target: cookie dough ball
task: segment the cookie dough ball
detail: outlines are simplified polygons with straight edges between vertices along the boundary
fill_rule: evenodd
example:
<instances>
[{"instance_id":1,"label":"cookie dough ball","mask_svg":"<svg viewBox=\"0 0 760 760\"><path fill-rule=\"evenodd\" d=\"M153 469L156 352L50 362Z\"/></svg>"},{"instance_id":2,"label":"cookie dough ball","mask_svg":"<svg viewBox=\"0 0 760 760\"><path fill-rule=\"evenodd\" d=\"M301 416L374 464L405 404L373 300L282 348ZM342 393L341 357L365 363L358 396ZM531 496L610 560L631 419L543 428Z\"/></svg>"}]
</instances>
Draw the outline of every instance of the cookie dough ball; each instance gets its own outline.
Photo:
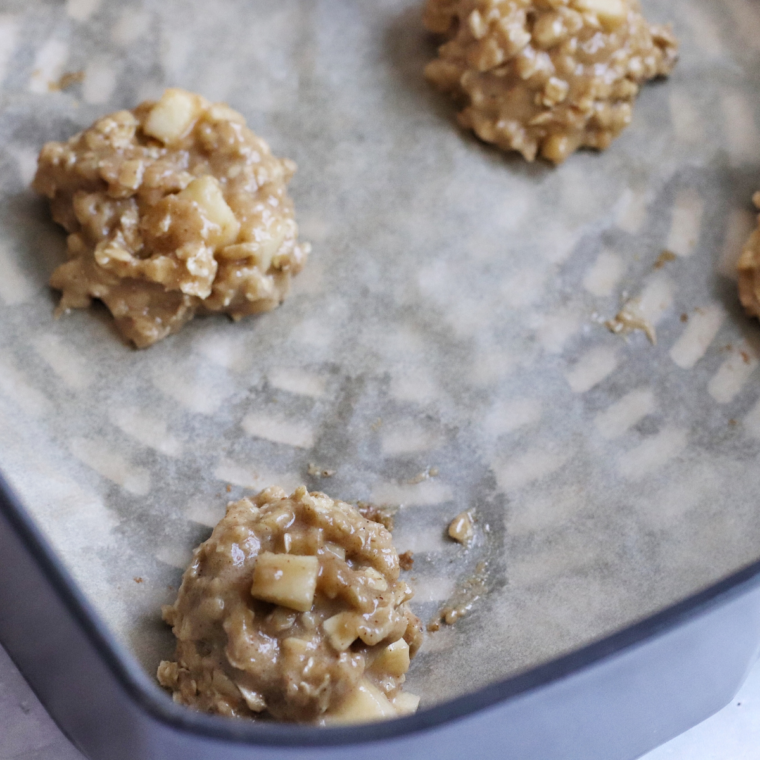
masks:
<instances>
[{"instance_id":1,"label":"cookie dough ball","mask_svg":"<svg viewBox=\"0 0 760 760\"><path fill-rule=\"evenodd\" d=\"M160 663L157 680L173 692L175 701L203 710L230 716L266 716L280 720L326 724L377 720L414 712L419 699L400 690L411 658L421 644L421 623L407 606L413 592L399 577L399 560L388 529L364 517L352 506L300 487L289 498L281 488L269 488L254 499L232 503L210 538L196 549L192 563L185 573L176 604L164 608L164 618L178 638L175 661Z\"/></svg>"},{"instance_id":2,"label":"cookie dough ball","mask_svg":"<svg viewBox=\"0 0 760 760\"><path fill-rule=\"evenodd\" d=\"M738 272L738 288L740 301L747 312L750 316L760 317L760 217L758 217L758 227L751 235L744 247L737 266ZM756 207L760 208L760 191L753 196L753 201Z\"/></svg>"},{"instance_id":3,"label":"cookie dough ball","mask_svg":"<svg viewBox=\"0 0 760 760\"><path fill-rule=\"evenodd\" d=\"M631 122L634 99L644 81L669 74L677 60L677 43L669 27L648 24L641 12L638 0L427 0L423 20L428 28L449 38L439 49L439 58L428 64L424 73L432 84L455 97L465 107L459 114L460 123L486 142L493 143L505 151L518 151L530 162L538 155L558 164L580 147L603 149Z\"/></svg>"},{"instance_id":4,"label":"cookie dough ball","mask_svg":"<svg viewBox=\"0 0 760 760\"><path fill-rule=\"evenodd\" d=\"M302 269L310 246L298 242L292 202L285 189L296 168L291 160L274 158L267 144L247 128L244 117L224 104L215 104L182 89L168 89L158 102L144 102L132 111L120 111L107 116L65 142L46 143L40 154L33 189L49 198L53 219L67 230L68 261L52 272L51 287L63 291L58 312L87 307L94 298L104 302L114 317L119 330L138 347L148 346L176 331L196 314L223 312L235 319L276 308L287 294L291 277Z\"/></svg>"}]
</instances>

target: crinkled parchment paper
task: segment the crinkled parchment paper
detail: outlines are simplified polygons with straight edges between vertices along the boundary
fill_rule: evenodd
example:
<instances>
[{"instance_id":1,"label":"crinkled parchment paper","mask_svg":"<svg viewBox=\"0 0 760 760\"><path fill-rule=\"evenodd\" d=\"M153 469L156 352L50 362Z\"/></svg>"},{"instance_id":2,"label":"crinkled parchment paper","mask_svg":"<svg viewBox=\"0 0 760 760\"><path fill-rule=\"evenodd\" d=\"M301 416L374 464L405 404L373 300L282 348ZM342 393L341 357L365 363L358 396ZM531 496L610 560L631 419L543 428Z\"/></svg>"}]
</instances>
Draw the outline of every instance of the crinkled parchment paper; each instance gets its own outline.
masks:
<instances>
[{"instance_id":1,"label":"crinkled parchment paper","mask_svg":"<svg viewBox=\"0 0 760 760\"><path fill-rule=\"evenodd\" d=\"M652 21L672 20L682 43L682 61L670 81L644 88L631 127L604 156L582 152L557 169L503 155L456 129L452 104L426 85L420 71L435 49L421 27L418 0L278 0L176 0L132 2L4 0L0 25L0 465L104 619L150 672L173 645L158 608L172 599L192 547L205 538L228 500L273 483L289 487L302 483L343 499L397 504L397 546L415 551L416 609L427 621L481 560L487 561L487 595L463 621L430 636L411 673L410 688L430 703L486 684L589 642L702 588L760 556L760 372L760 325L743 317L736 298L733 264L754 218L749 198L760 185L760 5L750 0L672 0L644 3ZM242 110L253 129L300 166L291 188L303 236L314 244L313 257L282 309L235 325L222 318L198 319L174 337L140 353L122 344L102 307L52 320L56 299L44 283L63 253L63 236L28 187L42 142L66 138L102 114L159 94L167 84L186 87ZM632 297L657 331L656 347L642 334L614 335L603 326ZM475 510L478 536L469 551L444 537L448 520L465 509ZM48 83L82 69L84 81L53 92ZM309 464L337 471L329 480L308 475Z\"/></svg>"}]
</instances>

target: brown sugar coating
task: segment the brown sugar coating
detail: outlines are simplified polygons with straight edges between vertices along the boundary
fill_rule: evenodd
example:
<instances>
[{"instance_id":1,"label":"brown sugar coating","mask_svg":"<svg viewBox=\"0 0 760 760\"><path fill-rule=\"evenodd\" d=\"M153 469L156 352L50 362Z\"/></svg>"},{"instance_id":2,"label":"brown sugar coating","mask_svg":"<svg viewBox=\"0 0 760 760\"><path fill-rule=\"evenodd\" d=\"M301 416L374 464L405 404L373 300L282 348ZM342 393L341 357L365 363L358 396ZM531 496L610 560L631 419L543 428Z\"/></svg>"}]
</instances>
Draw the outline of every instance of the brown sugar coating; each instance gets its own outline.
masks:
<instances>
[{"instance_id":1,"label":"brown sugar coating","mask_svg":"<svg viewBox=\"0 0 760 760\"><path fill-rule=\"evenodd\" d=\"M144 102L132 111L120 111L106 116L66 142L50 142L41 149L33 188L49 199L53 218L67 230L67 261L54 271L49 284L62 292L59 312L89 306L93 298L105 302L122 334L140 348L148 346L176 331L196 314L223 312L235 319L276 308L287 294L291 277L302 269L309 250L308 244L298 243L292 203L285 189L296 168L294 162L274 157L266 143L249 130L242 115L223 104L215 104L184 90L168 89L158 102Z\"/></svg>"},{"instance_id":2,"label":"brown sugar coating","mask_svg":"<svg viewBox=\"0 0 760 760\"><path fill-rule=\"evenodd\" d=\"M737 266L738 272L738 289L740 301L747 312L750 316L760 317L760 217L758 217L758 227L751 235L744 247ZM753 202L760 209L760 191L753 196Z\"/></svg>"},{"instance_id":3,"label":"brown sugar coating","mask_svg":"<svg viewBox=\"0 0 760 760\"><path fill-rule=\"evenodd\" d=\"M160 663L158 681L173 692L174 700L204 711L242 717L262 716L281 720L323 724L365 721L393 717L415 711L419 698L401 691L410 660L421 644L422 626L407 604L413 593L399 577L399 559L389 532L380 524L364 518L355 507L301 487L289 496L280 488L270 488L253 498L232 503L209 539L196 549L174 605L164 608L164 618L177 638L175 661Z\"/></svg>"},{"instance_id":4,"label":"brown sugar coating","mask_svg":"<svg viewBox=\"0 0 760 760\"><path fill-rule=\"evenodd\" d=\"M644 81L669 74L677 61L677 42L669 27L649 24L642 15L638 0L427 0L423 21L431 31L445 36L447 41L439 48L439 57L427 65L425 75L432 84L451 95L464 106L458 117L462 125L473 130L479 138L508 151L518 151L530 162L538 155L558 164L580 147L605 149L631 121L634 100Z\"/></svg>"}]
</instances>

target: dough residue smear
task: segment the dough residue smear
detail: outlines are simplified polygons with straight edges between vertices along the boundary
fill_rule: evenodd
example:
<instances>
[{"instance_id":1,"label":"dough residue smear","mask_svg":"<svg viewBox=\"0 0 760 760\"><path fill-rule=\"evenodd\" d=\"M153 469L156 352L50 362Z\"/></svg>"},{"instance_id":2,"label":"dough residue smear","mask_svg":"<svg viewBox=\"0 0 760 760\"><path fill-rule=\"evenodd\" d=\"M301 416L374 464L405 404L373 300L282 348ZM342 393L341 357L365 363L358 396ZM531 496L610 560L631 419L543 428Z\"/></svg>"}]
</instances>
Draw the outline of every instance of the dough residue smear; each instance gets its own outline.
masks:
<instances>
[{"instance_id":1,"label":"dough residue smear","mask_svg":"<svg viewBox=\"0 0 760 760\"><path fill-rule=\"evenodd\" d=\"M65 73L57 80L48 83L48 89L52 92L63 91L76 84L83 82L85 78L85 74L84 70L79 70L77 71Z\"/></svg>"},{"instance_id":2,"label":"dough residue smear","mask_svg":"<svg viewBox=\"0 0 760 760\"><path fill-rule=\"evenodd\" d=\"M643 82L669 74L677 61L677 42L669 26L649 24L642 14L638 0L427 0L423 20L428 29L445 37L437 59L429 63L424 74L433 85L452 96L464 107L459 114L460 125L473 130L479 138L508 151L517 151L530 162L539 155L557 164L565 160L572 152L581 147L604 149L631 123L634 101Z\"/></svg>"},{"instance_id":3,"label":"dough residue smear","mask_svg":"<svg viewBox=\"0 0 760 760\"><path fill-rule=\"evenodd\" d=\"M455 588L454 592L428 624L427 629L430 633L439 631L443 624L453 625L470 613L477 603L487 592L487 563L481 560L476 567L473 575L467 578Z\"/></svg>"},{"instance_id":4,"label":"dough residue smear","mask_svg":"<svg viewBox=\"0 0 760 760\"><path fill-rule=\"evenodd\" d=\"M677 260L677 255L670 250L664 249L660 254L658 258L654 263L653 268L657 270L662 269L667 263Z\"/></svg>"},{"instance_id":5,"label":"dough residue smear","mask_svg":"<svg viewBox=\"0 0 760 760\"><path fill-rule=\"evenodd\" d=\"M638 300L631 298L623 307L614 318L605 322L605 326L612 332L616 334L626 335L633 331L638 330L644 332L652 345L657 345L657 339L656 330L654 326L644 315L641 310Z\"/></svg>"},{"instance_id":6,"label":"dough residue smear","mask_svg":"<svg viewBox=\"0 0 760 760\"><path fill-rule=\"evenodd\" d=\"M50 286L62 292L58 313L89 306L93 298L105 303L121 333L138 347L148 346L176 331L196 314L223 312L235 319L276 308L285 297L292 276L303 268L310 246L298 242L292 202L285 189L296 168L291 160L274 158L267 144L246 127L245 119L231 108L179 89L168 89L158 102L145 102L133 110L109 114L66 142L50 142L41 149L33 188L49 199L53 219L67 230L67 261L52 272Z\"/></svg>"},{"instance_id":7,"label":"dough residue smear","mask_svg":"<svg viewBox=\"0 0 760 760\"><path fill-rule=\"evenodd\" d=\"M289 496L280 488L270 488L253 498L232 503L209 539L195 550L193 561L185 573L176 603L163 609L178 641L174 660L160 663L157 680L173 693L175 701L208 712L232 716L266 718L323 725L372 721L415 712L419 698L401 690L407 669L422 640L422 624L407 605L413 591L399 576L399 558L386 527L362 516L355 507L301 487Z\"/></svg>"},{"instance_id":8,"label":"dough residue smear","mask_svg":"<svg viewBox=\"0 0 760 760\"><path fill-rule=\"evenodd\" d=\"M406 481L410 485L416 485L438 476L439 472L438 468L434 467L429 467Z\"/></svg>"},{"instance_id":9,"label":"dough residue smear","mask_svg":"<svg viewBox=\"0 0 760 760\"><path fill-rule=\"evenodd\" d=\"M329 478L335 475L336 471L332 469L328 469L320 467L313 463L308 463L307 470L307 474L314 477L321 478Z\"/></svg>"}]
</instances>

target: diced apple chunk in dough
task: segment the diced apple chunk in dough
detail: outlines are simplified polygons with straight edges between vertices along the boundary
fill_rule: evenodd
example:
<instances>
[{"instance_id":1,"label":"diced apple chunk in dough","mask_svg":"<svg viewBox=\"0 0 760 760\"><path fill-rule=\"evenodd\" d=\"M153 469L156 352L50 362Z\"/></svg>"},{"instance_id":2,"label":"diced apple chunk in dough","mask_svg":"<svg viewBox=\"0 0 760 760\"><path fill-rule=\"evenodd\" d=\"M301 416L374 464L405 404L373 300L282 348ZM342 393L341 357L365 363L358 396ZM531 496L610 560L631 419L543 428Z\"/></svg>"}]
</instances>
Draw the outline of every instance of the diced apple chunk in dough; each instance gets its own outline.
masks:
<instances>
[{"instance_id":1,"label":"diced apple chunk in dough","mask_svg":"<svg viewBox=\"0 0 760 760\"><path fill-rule=\"evenodd\" d=\"M263 271L267 271L269 268L275 255L279 250L286 236L287 228L284 224L271 227L269 231L270 236L268 240L261 241L259 255L260 265Z\"/></svg>"},{"instance_id":2,"label":"diced apple chunk in dough","mask_svg":"<svg viewBox=\"0 0 760 760\"><path fill-rule=\"evenodd\" d=\"M594 14L599 18L600 22L606 26L614 27L622 23L626 17L626 4L625 0L574 0L574 5L578 10L590 12Z\"/></svg>"},{"instance_id":3,"label":"diced apple chunk in dough","mask_svg":"<svg viewBox=\"0 0 760 760\"><path fill-rule=\"evenodd\" d=\"M358 636L358 622L357 617L354 613L348 612L341 612L329 618L323 622L323 628L331 645L338 651L344 651L348 649Z\"/></svg>"},{"instance_id":4,"label":"diced apple chunk in dough","mask_svg":"<svg viewBox=\"0 0 760 760\"><path fill-rule=\"evenodd\" d=\"M251 595L256 598L302 612L308 612L313 604L319 565L317 556L298 556L260 552L254 569Z\"/></svg>"},{"instance_id":5,"label":"diced apple chunk in dough","mask_svg":"<svg viewBox=\"0 0 760 760\"><path fill-rule=\"evenodd\" d=\"M266 709L266 703L263 697L258 693L253 690L247 688L238 683L237 687L245 702L249 709L256 713L261 712Z\"/></svg>"},{"instance_id":6,"label":"diced apple chunk in dough","mask_svg":"<svg viewBox=\"0 0 760 760\"><path fill-rule=\"evenodd\" d=\"M385 591L388 589L388 585L383 575L373 568L366 568L363 573L367 580L367 585L374 590Z\"/></svg>"},{"instance_id":7,"label":"diced apple chunk in dough","mask_svg":"<svg viewBox=\"0 0 760 760\"><path fill-rule=\"evenodd\" d=\"M384 648L377 657L372 665L372 669L376 672L380 672L387 673L393 676L399 677L403 675L408 671L410 664L410 654L409 647L406 641L402 638Z\"/></svg>"},{"instance_id":8,"label":"diced apple chunk in dough","mask_svg":"<svg viewBox=\"0 0 760 760\"><path fill-rule=\"evenodd\" d=\"M171 88L166 90L161 98L151 110L148 115L143 127L144 132L166 144L174 143L186 135L199 115L201 110L198 97L188 92L178 89Z\"/></svg>"},{"instance_id":9,"label":"diced apple chunk in dough","mask_svg":"<svg viewBox=\"0 0 760 760\"><path fill-rule=\"evenodd\" d=\"M245 124L245 119L241 114L224 103L214 103L209 108L207 112L207 118L212 121L227 121Z\"/></svg>"},{"instance_id":10,"label":"diced apple chunk in dough","mask_svg":"<svg viewBox=\"0 0 760 760\"><path fill-rule=\"evenodd\" d=\"M207 175L194 180L183 190L179 193L179 197L193 201L197 203L205 217L213 224L219 227L220 231L210 242L217 247L229 245L235 241L240 230L240 225L233 212L225 200L218 181L212 176Z\"/></svg>"},{"instance_id":11,"label":"diced apple chunk in dough","mask_svg":"<svg viewBox=\"0 0 760 760\"><path fill-rule=\"evenodd\" d=\"M219 251L219 258L227 260L253 260L262 272L267 272L272 264L273 259L280 249L287 233L287 226L281 225L278 227L270 230L262 236L261 241L249 241L226 246Z\"/></svg>"},{"instance_id":12,"label":"diced apple chunk in dough","mask_svg":"<svg viewBox=\"0 0 760 760\"><path fill-rule=\"evenodd\" d=\"M328 723L348 724L373 721L396 717L398 713L388 699L380 690L365 679L362 679L357 686L343 701L339 706L325 717Z\"/></svg>"},{"instance_id":13,"label":"diced apple chunk in dough","mask_svg":"<svg viewBox=\"0 0 760 760\"><path fill-rule=\"evenodd\" d=\"M393 698L392 703L397 712L400 716L412 714L417 711L420 701L420 697L416 695L406 692L401 692Z\"/></svg>"},{"instance_id":14,"label":"diced apple chunk in dough","mask_svg":"<svg viewBox=\"0 0 760 760\"><path fill-rule=\"evenodd\" d=\"M331 542L326 542L324 546L325 550L342 560L346 560L346 553L345 548L335 543Z\"/></svg>"}]
</instances>

